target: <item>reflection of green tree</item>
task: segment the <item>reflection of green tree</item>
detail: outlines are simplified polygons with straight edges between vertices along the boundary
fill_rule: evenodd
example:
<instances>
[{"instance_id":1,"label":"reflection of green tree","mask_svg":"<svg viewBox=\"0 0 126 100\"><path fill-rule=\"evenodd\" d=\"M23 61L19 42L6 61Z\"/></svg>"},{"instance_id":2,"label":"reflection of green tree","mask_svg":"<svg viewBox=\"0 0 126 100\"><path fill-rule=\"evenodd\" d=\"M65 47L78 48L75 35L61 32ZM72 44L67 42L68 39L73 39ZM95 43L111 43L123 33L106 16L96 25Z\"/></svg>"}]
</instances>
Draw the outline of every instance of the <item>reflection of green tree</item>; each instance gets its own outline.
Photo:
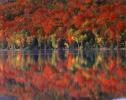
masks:
<instances>
[{"instance_id":1,"label":"reflection of green tree","mask_svg":"<svg viewBox=\"0 0 126 100\"><path fill-rule=\"evenodd\" d=\"M51 62L52 66L57 66L57 61L56 52L54 51L52 55L52 59Z\"/></svg>"},{"instance_id":2,"label":"reflection of green tree","mask_svg":"<svg viewBox=\"0 0 126 100\"><path fill-rule=\"evenodd\" d=\"M122 59L122 66L126 66L126 59Z\"/></svg>"},{"instance_id":3,"label":"reflection of green tree","mask_svg":"<svg viewBox=\"0 0 126 100\"><path fill-rule=\"evenodd\" d=\"M95 63L95 58L96 60L95 55L96 57L95 52L96 51L88 50L90 51L85 51L83 52L83 56L86 60L85 67L92 67Z\"/></svg>"}]
</instances>

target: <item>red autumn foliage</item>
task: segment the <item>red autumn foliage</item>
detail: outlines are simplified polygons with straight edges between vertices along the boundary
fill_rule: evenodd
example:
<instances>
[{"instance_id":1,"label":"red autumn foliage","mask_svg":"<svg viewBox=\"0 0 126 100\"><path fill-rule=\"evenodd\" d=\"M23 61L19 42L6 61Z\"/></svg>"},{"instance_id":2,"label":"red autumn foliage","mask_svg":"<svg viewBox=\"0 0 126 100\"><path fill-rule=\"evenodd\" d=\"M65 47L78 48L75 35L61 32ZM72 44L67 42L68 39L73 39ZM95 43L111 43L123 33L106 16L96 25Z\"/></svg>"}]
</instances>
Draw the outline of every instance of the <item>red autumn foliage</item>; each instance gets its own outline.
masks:
<instances>
[{"instance_id":1,"label":"red autumn foliage","mask_svg":"<svg viewBox=\"0 0 126 100\"><path fill-rule=\"evenodd\" d=\"M104 4L99 6L100 5L95 4L95 0L72 0L65 2L67 3L62 2L46 1L37 0L36 2L31 0L27 1L28 0L18 0L17 2L9 3L4 5L0 5L0 9L2 12L0 13L1 19L0 17L0 21L2 24L2 29L8 31L16 31L16 32L21 30L26 29L30 30L32 32L33 30L33 35L36 35L36 31L34 31L34 27L39 27L43 29L44 33L47 37L51 35L52 30L59 26L67 27L69 30L69 26L74 25L77 29L78 30L82 29L85 30L92 30L92 32L95 28L96 30L100 30L103 37L104 38L105 36L102 33L105 33L107 29L109 31L108 40L116 40L117 38L125 28L125 17L121 18L121 16L125 16L126 7L125 4L121 3L122 0L121 1L117 1L117 0L112 2L106 1L107 3ZM88 19L90 24L87 28L87 26L82 28L83 25ZM59 37L59 33L54 33L56 34L58 38ZM111 27L115 28L116 27L115 31ZM12 21L9 20L11 19Z\"/></svg>"},{"instance_id":2,"label":"red autumn foliage","mask_svg":"<svg viewBox=\"0 0 126 100\"><path fill-rule=\"evenodd\" d=\"M120 21L122 20L118 21L116 26L119 32L120 32L124 29L125 25L124 21Z\"/></svg>"}]
</instances>

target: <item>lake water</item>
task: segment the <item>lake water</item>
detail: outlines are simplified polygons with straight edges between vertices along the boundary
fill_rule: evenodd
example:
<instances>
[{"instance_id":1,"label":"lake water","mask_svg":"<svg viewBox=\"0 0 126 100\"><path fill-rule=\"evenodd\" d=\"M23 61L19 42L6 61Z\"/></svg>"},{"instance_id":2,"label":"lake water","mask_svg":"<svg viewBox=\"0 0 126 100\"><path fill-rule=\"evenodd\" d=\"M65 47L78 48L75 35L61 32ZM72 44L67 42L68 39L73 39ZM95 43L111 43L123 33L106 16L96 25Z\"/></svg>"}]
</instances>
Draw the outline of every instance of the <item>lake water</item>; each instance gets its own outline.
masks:
<instances>
[{"instance_id":1,"label":"lake water","mask_svg":"<svg viewBox=\"0 0 126 100\"><path fill-rule=\"evenodd\" d=\"M36 51L32 52L28 51L27 52L19 51L1 51L0 54L0 100L112 100L116 98L126 98L126 51L124 50L112 50L114 51L108 50L92 50L86 49L88 50L78 50L70 51L64 50Z\"/></svg>"}]
</instances>

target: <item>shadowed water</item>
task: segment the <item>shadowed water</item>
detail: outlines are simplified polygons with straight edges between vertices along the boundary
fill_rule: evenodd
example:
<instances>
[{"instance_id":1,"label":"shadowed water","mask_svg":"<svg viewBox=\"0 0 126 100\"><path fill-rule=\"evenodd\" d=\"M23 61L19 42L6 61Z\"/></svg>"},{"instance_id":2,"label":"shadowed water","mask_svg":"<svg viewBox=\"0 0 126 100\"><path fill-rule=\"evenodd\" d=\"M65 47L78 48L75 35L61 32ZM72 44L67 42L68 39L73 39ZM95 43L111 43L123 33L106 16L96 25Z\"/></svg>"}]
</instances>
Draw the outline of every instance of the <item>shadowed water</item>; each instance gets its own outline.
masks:
<instances>
[{"instance_id":1,"label":"shadowed water","mask_svg":"<svg viewBox=\"0 0 126 100\"><path fill-rule=\"evenodd\" d=\"M71 51L65 50L60 50L38 51L29 51L25 52L21 51L8 51L0 52L0 100L56 100L111 100L115 98L125 98L126 96L126 51L122 50L112 50L114 51L108 50L96 50L86 49L84 50L75 50Z\"/></svg>"}]
</instances>

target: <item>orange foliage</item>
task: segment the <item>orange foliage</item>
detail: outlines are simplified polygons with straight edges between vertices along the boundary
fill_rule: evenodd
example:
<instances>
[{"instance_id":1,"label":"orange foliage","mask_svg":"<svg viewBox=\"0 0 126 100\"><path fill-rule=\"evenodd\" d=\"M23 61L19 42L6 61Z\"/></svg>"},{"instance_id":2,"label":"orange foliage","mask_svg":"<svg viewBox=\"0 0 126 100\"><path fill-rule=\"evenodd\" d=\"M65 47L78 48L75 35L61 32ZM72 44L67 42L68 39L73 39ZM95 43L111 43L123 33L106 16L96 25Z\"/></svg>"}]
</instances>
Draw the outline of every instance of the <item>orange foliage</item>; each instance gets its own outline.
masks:
<instances>
[{"instance_id":1,"label":"orange foliage","mask_svg":"<svg viewBox=\"0 0 126 100\"><path fill-rule=\"evenodd\" d=\"M99 6L95 4L96 3L92 0L70 0L66 2L66 4L62 2L56 2L51 5L52 8L48 8L48 4L50 4L50 3L46 1L40 2L43 3L42 5L38 4L35 5L32 1L28 0L17 0L19 1L13 3L9 3L3 6L4 5L0 5L0 9L2 12L1 14L0 12L1 19L0 17L0 22L4 21L4 23L2 23L2 29L5 30L7 29L8 33L11 30L15 31L19 31L23 29L28 29L31 31L33 31L35 27L39 27L43 29L45 33L43 33L47 36L49 36L50 33L51 35L52 30L58 26L61 26L69 28L69 26L74 25L77 29L78 30L82 29L85 30L89 30L93 31L95 29L99 31L99 29L102 34L108 30L108 40L116 40L121 33L125 28L125 18L124 20L119 16L125 15L125 9L126 9L125 5L118 1L116 1L111 4L107 3ZM14 18L13 21L8 21L5 16L3 12L7 12L12 13L13 16L14 14ZM86 20L89 20L90 25L88 27L86 26L82 28L82 27ZM58 37L60 33L56 33L55 31L55 33L57 36ZM20 14L20 10L21 11L23 12L21 16ZM34 30L33 35L37 34L36 33ZM116 30L112 29L116 27ZM62 33L65 34L65 33L66 32Z\"/></svg>"}]
</instances>

